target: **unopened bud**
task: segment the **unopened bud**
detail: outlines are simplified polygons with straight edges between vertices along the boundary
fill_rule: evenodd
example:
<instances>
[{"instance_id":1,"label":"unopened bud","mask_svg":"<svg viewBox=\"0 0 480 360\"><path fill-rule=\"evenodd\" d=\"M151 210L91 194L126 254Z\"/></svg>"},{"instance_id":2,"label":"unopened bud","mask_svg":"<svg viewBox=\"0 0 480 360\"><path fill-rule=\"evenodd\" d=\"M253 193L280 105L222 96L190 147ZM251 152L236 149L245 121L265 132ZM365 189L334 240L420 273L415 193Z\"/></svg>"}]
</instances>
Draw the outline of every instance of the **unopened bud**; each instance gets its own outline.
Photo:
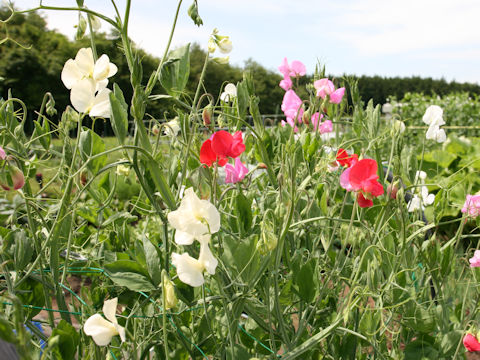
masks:
<instances>
[{"instance_id":1,"label":"unopened bud","mask_svg":"<svg viewBox=\"0 0 480 360\"><path fill-rule=\"evenodd\" d=\"M210 54L214 53L216 49L216 45L215 41L211 38L210 40L209 38L208 45L208 51Z\"/></svg>"},{"instance_id":2,"label":"unopened bud","mask_svg":"<svg viewBox=\"0 0 480 360\"><path fill-rule=\"evenodd\" d=\"M267 165L263 163L258 163L257 167L260 169L267 169Z\"/></svg>"},{"instance_id":3,"label":"unopened bud","mask_svg":"<svg viewBox=\"0 0 480 360\"><path fill-rule=\"evenodd\" d=\"M77 26L77 32L75 37L77 41L78 40L82 39L85 33L87 27L87 23L84 17L80 14L79 15L79 21Z\"/></svg>"},{"instance_id":4,"label":"unopened bud","mask_svg":"<svg viewBox=\"0 0 480 360\"><path fill-rule=\"evenodd\" d=\"M203 110L202 114L202 118L204 125L208 127L211 123L211 119L213 114L213 108L211 104L208 104Z\"/></svg>"},{"instance_id":5,"label":"unopened bud","mask_svg":"<svg viewBox=\"0 0 480 360\"><path fill-rule=\"evenodd\" d=\"M158 135L160 132L160 126L157 124L155 124L152 128L152 132L154 135Z\"/></svg>"},{"instance_id":6,"label":"unopened bud","mask_svg":"<svg viewBox=\"0 0 480 360\"><path fill-rule=\"evenodd\" d=\"M398 189L397 183L392 183L394 184L389 184L387 187L387 195L392 199L396 199L397 195Z\"/></svg>"},{"instance_id":7,"label":"unopened bud","mask_svg":"<svg viewBox=\"0 0 480 360\"><path fill-rule=\"evenodd\" d=\"M163 290L165 293L165 309L170 309L174 308L177 304L178 300L175 293L174 285L171 280L170 281L166 275L164 275L163 282Z\"/></svg>"},{"instance_id":8,"label":"unopened bud","mask_svg":"<svg viewBox=\"0 0 480 360\"><path fill-rule=\"evenodd\" d=\"M303 113L302 118L302 122L307 125L310 123L311 113L310 114L310 109L308 109Z\"/></svg>"},{"instance_id":9,"label":"unopened bud","mask_svg":"<svg viewBox=\"0 0 480 360\"><path fill-rule=\"evenodd\" d=\"M129 176L130 172L130 168L127 166L121 164L117 166L116 170L116 174L120 176Z\"/></svg>"}]
</instances>

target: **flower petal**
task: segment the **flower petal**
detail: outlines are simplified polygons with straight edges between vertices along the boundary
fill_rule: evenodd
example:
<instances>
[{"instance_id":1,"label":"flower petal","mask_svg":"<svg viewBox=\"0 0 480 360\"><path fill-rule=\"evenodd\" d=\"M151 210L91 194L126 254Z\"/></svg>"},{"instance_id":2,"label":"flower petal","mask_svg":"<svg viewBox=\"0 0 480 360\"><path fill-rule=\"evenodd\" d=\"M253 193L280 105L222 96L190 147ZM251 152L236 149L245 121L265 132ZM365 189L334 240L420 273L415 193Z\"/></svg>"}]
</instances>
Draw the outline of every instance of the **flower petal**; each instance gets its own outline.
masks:
<instances>
[{"instance_id":1,"label":"flower petal","mask_svg":"<svg viewBox=\"0 0 480 360\"><path fill-rule=\"evenodd\" d=\"M102 308L105 317L110 321L115 324L117 323L116 315L116 311L118 302L118 298L112 298L114 299L107 300L104 302L103 309Z\"/></svg>"},{"instance_id":2,"label":"flower petal","mask_svg":"<svg viewBox=\"0 0 480 360\"><path fill-rule=\"evenodd\" d=\"M78 112L87 113L92 105L95 98L95 84L92 80L86 79L82 79L74 84L71 90L70 99L73 106Z\"/></svg>"},{"instance_id":3,"label":"flower petal","mask_svg":"<svg viewBox=\"0 0 480 360\"><path fill-rule=\"evenodd\" d=\"M106 118L110 118L111 114L111 108L110 104L109 93L112 91L104 87L94 98L89 114L92 117L96 116Z\"/></svg>"},{"instance_id":4,"label":"flower petal","mask_svg":"<svg viewBox=\"0 0 480 360\"><path fill-rule=\"evenodd\" d=\"M203 264L204 268L206 269L209 274L215 274L215 270L218 264L218 261L214 256L209 247L209 242L205 241L201 242L199 258L198 261Z\"/></svg>"},{"instance_id":5,"label":"flower petal","mask_svg":"<svg viewBox=\"0 0 480 360\"><path fill-rule=\"evenodd\" d=\"M75 61L73 59L69 59L65 64L62 70L61 77L61 79L67 89L71 89L74 84L78 81L82 79L83 76Z\"/></svg>"},{"instance_id":6,"label":"flower petal","mask_svg":"<svg viewBox=\"0 0 480 360\"><path fill-rule=\"evenodd\" d=\"M75 62L82 74L86 77L92 76L94 67L94 62L93 53L91 48L83 48L78 51L78 52L75 58Z\"/></svg>"},{"instance_id":7,"label":"flower petal","mask_svg":"<svg viewBox=\"0 0 480 360\"><path fill-rule=\"evenodd\" d=\"M187 253L180 254L176 253L172 253L172 264L176 267L178 276L181 281L193 287L201 286L204 282L203 273L204 268L202 263L192 257Z\"/></svg>"},{"instance_id":8,"label":"flower petal","mask_svg":"<svg viewBox=\"0 0 480 360\"><path fill-rule=\"evenodd\" d=\"M99 314L95 314L88 318L83 327L85 334L92 337L95 343L99 346L104 346L108 345L111 341L112 337L118 334L118 332L114 324L106 320Z\"/></svg>"}]
</instances>

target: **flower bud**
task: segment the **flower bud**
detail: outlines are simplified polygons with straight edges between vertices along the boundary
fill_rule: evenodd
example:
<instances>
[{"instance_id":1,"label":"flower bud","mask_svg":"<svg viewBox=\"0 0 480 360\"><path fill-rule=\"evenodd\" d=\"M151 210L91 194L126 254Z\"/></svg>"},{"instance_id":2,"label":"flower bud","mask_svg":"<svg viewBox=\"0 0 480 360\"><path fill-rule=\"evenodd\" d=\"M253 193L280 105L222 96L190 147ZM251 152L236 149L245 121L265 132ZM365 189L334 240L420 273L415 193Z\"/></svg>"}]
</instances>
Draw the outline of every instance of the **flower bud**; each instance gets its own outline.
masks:
<instances>
[{"instance_id":1,"label":"flower bud","mask_svg":"<svg viewBox=\"0 0 480 360\"><path fill-rule=\"evenodd\" d=\"M303 113L302 118L302 122L307 125L310 123L310 118L311 116L310 109L308 109Z\"/></svg>"},{"instance_id":2,"label":"flower bud","mask_svg":"<svg viewBox=\"0 0 480 360\"><path fill-rule=\"evenodd\" d=\"M79 15L79 21L77 26L77 32L75 36L75 39L78 40L82 39L86 31L87 25L87 23L84 17L80 14Z\"/></svg>"},{"instance_id":3,"label":"flower bud","mask_svg":"<svg viewBox=\"0 0 480 360\"><path fill-rule=\"evenodd\" d=\"M392 199L396 199L398 191L398 185L396 181L395 183L391 184L390 183L387 187L387 195Z\"/></svg>"},{"instance_id":4,"label":"flower bud","mask_svg":"<svg viewBox=\"0 0 480 360\"><path fill-rule=\"evenodd\" d=\"M258 163L257 167L260 169L267 169L267 165L263 163Z\"/></svg>"},{"instance_id":5,"label":"flower bud","mask_svg":"<svg viewBox=\"0 0 480 360\"><path fill-rule=\"evenodd\" d=\"M2 148L4 147L0 147L0 159L5 160L6 158L6 153L4 149Z\"/></svg>"},{"instance_id":6,"label":"flower bud","mask_svg":"<svg viewBox=\"0 0 480 360\"><path fill-rule=\"evenodd\" d=\"M177 305L178 301L178 300L175 293L174 285L171 280L170 281L166 275L165 275L163 279L163 290L165 293L165 309L168 310L173 308Z\"/></svg>"},{"instance_id":7,"label":"flower bud","mask_svg":"<svg viewBox=\"0 0 480 360\"><path fill-rule=\"evenodd\" d=\"M406 128L404 122L399 120L394 120L392 124L392 135L399 134L403 133L404 132Z\"/></svg>"},{"instance_id":8,"label":"flower bud","mask_svg":"<svg viewBox=\"0 0 480 360\"><path fill-rule=\"evenodd\" d=\"M213 114L213 108L211 104L208 104L203 110L202 114L202 118L204 125L208 127L211 123L211 118Z\"/></svg>"},{"instance_id":9,"label":"flower bud","mask_svg":"<svg viewBox=\"0 0 480 360\"><path fill-rule=\"evenodd\" d=\"M157 124L155 124L152 128L152 132L154 135L158 135L160 132L160 126Z\"/></svg>"},{"instance_id":10,"label":"flower bud","mask_svg":"<svg viewBox=\"0 0 480 360\"><path fill-rule=\"evenodd\" d=\"M208 45L208 51L210 54L214 53L216 49L216 45L215 41L211 38L210 40L209 38Z\"/></svg>"},{"instance_id":11,"label":"flower bud","mask_svg":"<svg viewBox=\"0 0 480 360\"><path fill-rule=\"evenodd\" d=\"M11 178L12 178L13 186L14 190L17 190L23 187L25 183L25 180L23 172L17 167L15 166L10 166Z\"/></svg>"}]
</instances>

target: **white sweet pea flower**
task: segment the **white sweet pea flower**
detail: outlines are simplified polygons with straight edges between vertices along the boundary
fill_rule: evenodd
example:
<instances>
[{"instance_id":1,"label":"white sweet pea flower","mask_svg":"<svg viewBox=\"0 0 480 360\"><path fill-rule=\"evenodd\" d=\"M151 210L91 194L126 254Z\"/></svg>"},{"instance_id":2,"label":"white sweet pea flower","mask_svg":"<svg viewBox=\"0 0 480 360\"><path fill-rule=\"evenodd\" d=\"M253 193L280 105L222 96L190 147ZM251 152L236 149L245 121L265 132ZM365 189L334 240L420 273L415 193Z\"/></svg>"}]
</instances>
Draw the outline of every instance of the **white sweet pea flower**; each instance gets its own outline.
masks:
<instances>
[{"instance_id":1,"label":"white sweet pea flower","mask_svg":"<svg viewBox=\"0 0 480 360\"><path fill-rule=\"evenodd\" d=\"M228 36L223 36L220 41L217 42L218 47L221 53L226 54L230 53L232 51L233 45Z\"/></svg>"},{"instance_id":2,"label":"white sweet pea flower","mask_svg":"<svg viewBox=\"0 0 480 360\"><path fill-rule=\"evenodd\" d=\"M176 253L172 253L172 264L176 267L178 276L181 281L193 287L201 286L204 282L203 272L206 271L210 274L215 274L215 269L218 264L218 260L213 255L209 247L210 236L205 236L200 242L200 252L198 260L192 257L187 253L180 254Z\"/></svg>"},{"instance_id":3,"label":"white sweet pea flower","mask_svg":"<svg viewBox=\"0 0 480 360\"><path fill-rule=\"evenodd\" d=\"M164 135L171 136L169 137L173 137L177 136L181 129L178 117L175 117L175 118L165 124L164 131Z\"/></svg>"},{"instance_id":4,"label":"white sweet pea flower","mask_svg":"<svg viewBox=\"0 0 480 360\"><path fill-rule=\"evenodd\" d=\"M423 117L423 122L429 126L426 135L426 139L433 140L438 141L436 142L443 143L446 139L446 134L444 130L439 127L446 124L443 118L443 111L438 105L432 105L427 108L425 113Z\"/></svg>"},{"instance_id":5,"label":"white sweet pea flower","mask_svg":"<svg viewBox=\"0 0 480 360\"><path fill-rule=\"evenodd\" d=\"M225 86L224 90L225 91L221 94L220 99L225 102L229 102L229 101L233 100L233 98L237 96L237 90L235 85L231 83L229 83Z\"/></svg>"},{"instance_id":6,"label":"white sweet pea flower","mask_svg":"<svg viewBox=\"0 0 480 360\"><path fill-rule=\"evenodd\" d=\"M97 89L106 87L109 77L115 75L118 70L117 66L109 61L108 55L103 54L95 63L93 56L92 48L81 48L78 52L74 60L72 59L67 60L61 74L61 78L67 89L71 89L78 82L84 79L92 79L100 83Z\"/></svg>"},{"instance_id":7,"label":"white sweet pea flower","mask_svg":"<svg viewBox=\"0 0 480 360\"><path fill-rule=\"evenodd\" d=\"M125 329L118 324L116 317L116 311L118 300L119 299L115 298L114 299L108 300L104 302L103 311L106 321L100 314L96 314L88 318L83 327L85 334L92 337L95 343L99 346L105 346L109 344L113 336L119 335L123 343L126 340Z\"/></svg>"},{"instance_id":8,"label":"white sweet pea flower","mask_svg":"<svg viewBox=\"0 0 480 360\"><path fill-rule=\"evenodd\" d=\"M175 242L180 245L189 245L193 243L194 239L201 241L210 234L217 232L220 228L220 214L213 204L206 200L200 200L191 187L185 190L185 192L179 207L177 210L173 211L168 214L168 220L172 227L176 228Z\"/></svg>"},{"instance_id":9,"label":"white sweet pea flower","mask_svg":"<svg viewBox=\"0 0 480 360\"><path fill-rule=\"evenodd\" d=\"M91 79L82 79L73 85L71 90L70 99L73 106L78 112L87 113L92 117L99 117L110 118L110 105L109 96L110 90L104 87L100 89L97 89L97 83Z\"/></svg>"},{"instance_id":10,"label":"white sweet pea flower","mask_svg":"<svg viewBox=\"0 0 480 360\"><path fill-rule=\"evenodd\" d=\"M415 183L419 182L421 183L420 190L418 194L414 194L412 198L407 205L407 209L409 212L413 212L416 210L424 210L426 206L433 204L435 199L435 194L429 194L427 186L424 185L427 174L423 171L417 171L415 177Z\"/></svg>"}]
</instances>

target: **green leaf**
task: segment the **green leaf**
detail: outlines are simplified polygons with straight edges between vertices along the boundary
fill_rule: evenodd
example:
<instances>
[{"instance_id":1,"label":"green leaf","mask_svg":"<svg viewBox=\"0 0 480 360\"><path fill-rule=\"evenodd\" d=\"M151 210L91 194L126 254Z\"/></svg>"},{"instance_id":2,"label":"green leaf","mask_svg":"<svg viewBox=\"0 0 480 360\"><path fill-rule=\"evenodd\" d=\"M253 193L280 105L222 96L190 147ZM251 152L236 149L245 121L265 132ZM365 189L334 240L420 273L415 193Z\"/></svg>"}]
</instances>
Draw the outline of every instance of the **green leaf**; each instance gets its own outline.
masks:
<instances>
[{"instance_id":1,"label":"green leaf","mask_svg":"<svg viewBox=\"0 0 480 360\"><path fill-rule=\"evenodd\" d=\"M16 294L22 303L22 304L29 305L41 308L45 305L45 298L43 288L43 284L36 280L31 277L29 277L18 286ZM26 315L25 318L30 319L32 318L40 312L40 309L32 308L25 308Z\"/></svg>"},{"instance_id":2,"label":"green leaf","mask_svg":"<svg viewBox=\"0 0 480 360\"><path fill-rule=\"evenodd\" d=\"M249 232L251 228L252 224L252 217L253 219L251 208L252 210L252 201L245 196L242 192L238 192L235 201L235 207L237 216L244 232Z\"/></svg>"},{"instance_id":3,"label":"green leaf","mask_svg":"<svg viewBox=\"0 0 480 360\"><path fill-rule=\"evenodd\" d=\"M145 236L143 236L143 243L144 251L146 259L147 268L154 285L157 286L161 283L161 268L160 251L157 246L153 245L151 241Z\"/></svg>"},{"instance_id":4,"label":"green leaf","mask_svg":"<svg viewBox=\"0 0 480 360\"><path fill-rule=\"evenodd\" d=\"M114 87L114 91L109 94L110 101L111 107L111 125L114 132L120 144L124 144L124 142L128 132L128 114L127 110L128 108L126 103L122 92L119 86L115 82Z\"/></svg>"},{"instance_id":5,"label":"green leaf","mask_svg":"<svg viewBox=\"0 0 480 360\"><path fill-rule=\"evenodd\" d=\"M314 299L316 292L316 285L314 280L315 268L315 260L310 260L301 267L299 271L295 276L295 283L298 288L298 292L301 299L309 303Z\"/></svg>"},{"instance_id":6,"label":"green leaf","mask_svg":"<svg viewBox=\"0 0 480 360\"><path fill-rule=\"evenodd\" d=\"M64 320L61 320L57 327L52 331L51 337L58 336L58 349L61 356L64 360L74 359L77 348L79 343L80 337L75 328Z\"/></svg>"},{"instance_id":7,"label":"green leaf","mask_svg":"<svg viewBox=\"0 0 480 360\"><path fill-rule=\"evenodd\" d=\"M105 145L101 137L94 132L90 129L84 128L80 135L79 144L80 150L80 154L83 160L86 161L91 157L95 155L98 155L105 151ZM106 155L102 155L90 161L87 166L92 172L94 174L98 173L98 172L105 164L107 159Z\"/></svg>"},{"instance_id":8,"label":"green leaf","mask_svg":"<svg viewBox=\"0 0 480 360\"><path fill-rule=\"evenodd\" d=\"M233 352L231 348L226 349L226 359L229 360L247 360L251 359L251 357L246 349L242 347L242 346L238 344L234 344L233 350Z\"/></svg>"},{"instance_id":9,"label":"green leaf","mask_svg":"<svg viewBox=\"0 0 480 360\"><path fill-rule=\"evenodd\" d=\"M422 338L409 343L405 348L404 355L405 353L405 360L421 360L436 359L439 355L438 351L434 347L432 343L424 338Z\"/></svg>"},{"instance_id":10,"label":"green leaf","mask_svg":"<svg viewBox=\"0 0 480 360\"><path fill-rule=\"evenodd\" d=\"M438 164L440 167L444 168L448 168L451 163L457 158L457 156L449 152L441 150L438 150L430 152L424 154L424 161L431 162ZM421 160L421 155L417 155L417 159Z\"/></svg>"},{"instance_id":11,"label":"green leaf","mask_svg":"<svg viewBox=\"0 0 480 360\"><path fill-rule=\"evenodd\" d=\"M105 270L114 283L120 286L124 286L133 291L153 291L156 287L152 283L146 270L136 262L131 260L119 260L105 265Z\"/></svg>"},{"instance_id":12,"label":"green leaf","mask_svg":"<svg viewBox=\"0 0 480 360\"><path fill-rule=\"evenodd\" d=\"M238 103L237 101L238 107L238 114L240 118L244 119L247 113L247 110L249 102L249 96L246 82L245 80L237 84L237 95Z\"/></svg>"},{"instance_id":13,"label":"green leaf","mask_svg":"<svg viewBox=\"0 0 480 360\"><path fill-rule=\"evenodd\" d=\"M223 238L225 250L222 257L225 264L229 264L236 272L237 274L241 274L241 278L248 283L253 278L260 266L259 254L256 250L257 241L256 240L256 234L240 241L238 239L227 236Z\"/></svg>"},{"instance_id":14,"label":"green leaf","mask_svg":"<svg viewBox=\"0 0 480 360\"><path fill-rule=\"evenodd\" d=\"M190 71L190 56L189 49L190 43L185 46L177 49L171 52L166 62L163 64L159 78L161 84L170 96L178 98L183 91L187 83Z\"/></svg>"}]
</instances>

